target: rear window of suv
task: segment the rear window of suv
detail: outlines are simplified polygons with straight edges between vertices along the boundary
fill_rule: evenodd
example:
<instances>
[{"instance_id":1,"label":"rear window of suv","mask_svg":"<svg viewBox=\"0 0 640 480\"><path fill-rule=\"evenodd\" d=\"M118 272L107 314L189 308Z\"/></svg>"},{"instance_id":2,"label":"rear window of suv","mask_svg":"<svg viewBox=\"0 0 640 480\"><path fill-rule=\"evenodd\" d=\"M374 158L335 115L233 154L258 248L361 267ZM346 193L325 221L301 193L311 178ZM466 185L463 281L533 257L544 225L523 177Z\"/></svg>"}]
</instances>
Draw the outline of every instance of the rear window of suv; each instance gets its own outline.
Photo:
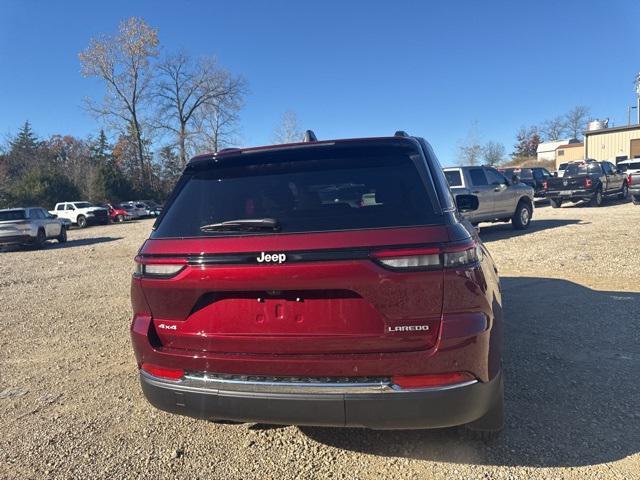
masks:
<instances>
[{"instance_id":1,"label":"rear window of suv","mask_svg":"<svg viewBox=\"0 0 640 480\"><path fill-rule=\"evenodd\" d=\"M26 219L26 214L25 210L10 210L6 211L0 211L0 221L5 221L22 220Z\"/></svg>"},{"instance_id":2,"label":"rear window of suv","mask_svg":"<svg viewBox=\"0 0 640 480\"><path fill-rule=\"evenodd\" d=\"M442 217L435 212L430 193L424 184L410 156L419 154L409 147L378 147L322 148L316 147L248 154L225 159L222 165L193 167L180 181L174 198L152 234L151 238L245 235L249 233L269 234L274 231L200 230L202 226L237 220L274 219L278 224L278 233L326 231L442 224Z\"/></svg>"}]
</instances>

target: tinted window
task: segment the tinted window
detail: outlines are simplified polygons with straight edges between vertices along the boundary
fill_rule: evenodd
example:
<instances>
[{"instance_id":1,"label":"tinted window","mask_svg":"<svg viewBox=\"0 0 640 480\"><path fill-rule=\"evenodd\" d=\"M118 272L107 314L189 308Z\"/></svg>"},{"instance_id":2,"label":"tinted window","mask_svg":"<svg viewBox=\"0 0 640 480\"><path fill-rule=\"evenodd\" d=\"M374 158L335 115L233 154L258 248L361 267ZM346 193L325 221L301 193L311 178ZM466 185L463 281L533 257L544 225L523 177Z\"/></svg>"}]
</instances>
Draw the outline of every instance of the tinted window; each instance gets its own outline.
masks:
<instances>
[{"instance_id":1,"label":"tinted window","mask_svg":"<svg viewBox=\"0 0 640 480\"><path fill-rule=\"evenodd\" d=\"M640 170L640 162L635 162L631 163L619 164L618 167L619 168L623 171L634 170Z\"/></svg>"},{"instance_id":2,"label":"tinted window","mask_svg":"<svg viewBox=\"0 0 640 480\"><path fill-rule=\"evenodd\" d=\"M509 168L504 170L504 176L508 178L511 178L514 174L521 178L525 178L530 179L532 178L532 170L530 169L521 169Z\"/></svg>"},{"instance_id":3,"label":"tinted window","mask_svg":"<svg viewBox=\"0 0 640 480\"><path fill-rule=\"evenodd\" d=\"M438 224L442 222L442 217L436 214L428 193L410 157L414 150L404 147L383 148L319 148L252 154L237 160L229 159L227 165L188 172L178 185L179 191L154 231L151 238L231 235L246 234L246 231L200 231L202 226L231 220L273 218L278 222L281 233ZM270 233L263 230L257 233Z\"/></svg>"},{"instance_id":4,"label":"tinted window","mask_svg":"<svg viewBox=\"0 0 640 480\"><path fill-rule=\"evenodd\" d=\"M493 169L486 169L486 175L490 184L493 185L506 184L506 178L501 174L495 170Z\"/></svg>"},{"instance_id":5,"label":"tinted window","mask_svg":"<svg viewBox=\"0 0 640 480\"><path fill-rule=\"evenodd\" d=\"M74 204L76 208L82 209L83 208L89 208L93 206L91 203L87 202L77 202Z\"/></svg>"},{"instance_id":6,"label":"tinted window","mask_svg":"<svg viewBox=\"0 0 640 480\"><path fill-rule=\"evenodd\" d=\"M56 210L64 210L65 208L65 204L59 204L56 208Z\"/></svg>"},{"instance_id":7,"label":"tinted window","mask_svg":"<svg viewBox=\"0 0 640 480\"><path fill-rule=\"evenodd\" d=\"M602 173L601 166L597 163L591 163L587 164L583 163L574 163L568 165L565 172L565 176L580 175L591 173Z\"/></svg>"},{"instance_id":8,"label":"tinted window","mask_svg":"<svg viewBox=\"0 0 640 480\"><path fill-rule=\"evenodd\" d=\"M30 215L29 215L31 219L44 219L45 217L43 214L40 209L31 209L30 211Z\"/></svg>"},{"instance_id":9,"label":"tinted window","mask_svg":"<svg viewBox=\"0 0 640 480\"><path fill-rule=\"evenodd\" d=\"M66 204L66 210L74 210L74 208L72 204Z\"/></svg>"},{"instance_id":10,"label":"tinted window","mask_svg":"<svg viewBox=\"0 0 640 480\"><path fill-rule=\"evenodd\" d=\"M468 170L469 175L471 182L473 186L479 186L488 185L487 179L484 172L483 168L473 168Z\"/></svg>"},{"instance_id":11,"label":"tinted window","mask_svg":"<svg viewBox=\"0 0 640 480\"><path fill-rule=\"evenodd\" d=\"M613 173L613 171L610 164L605 162L602 165L604 172L604 173L608 175Z\"/></svg>"},{"instance_id":12,"label":"tinted window","mask_svg":"<svg viewBox=\"0 0 640 480\"><path fill-rule=\"evenodd\" d=\"M452 170L448 171L444 171L444 174L448 183L451 187L457 187L462 186L462 182L461 173L459 170Z\"/></svg>"},{"instance_id":13,"label":"tinted window","mask_svg":"<svg viewBox=\"0 0 640 480\"><path fill-rule=\"evenodd\" d=\"M26 214L25 210L10 210L6 211L0 211L0 221L4 221L21 220L26 219Z\"/></svg>"}]
</instances>

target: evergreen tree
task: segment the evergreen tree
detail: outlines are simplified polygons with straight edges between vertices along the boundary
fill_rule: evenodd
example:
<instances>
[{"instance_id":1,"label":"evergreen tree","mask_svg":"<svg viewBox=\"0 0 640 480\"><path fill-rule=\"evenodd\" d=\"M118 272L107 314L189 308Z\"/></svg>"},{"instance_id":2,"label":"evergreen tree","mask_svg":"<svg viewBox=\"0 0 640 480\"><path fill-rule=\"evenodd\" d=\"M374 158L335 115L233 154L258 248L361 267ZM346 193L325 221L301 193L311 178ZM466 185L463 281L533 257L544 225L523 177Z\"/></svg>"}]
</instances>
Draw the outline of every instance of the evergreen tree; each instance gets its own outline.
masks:
<instances>
[{"instance_id":1,"label":"evergreen tree","mask_svg":"<svg viewBox=\"0 0 640 480\"><path fill-rule=\"evenodd\" d=\"M42 157L40 159L42 142L37 137L32 130L30 122L26 121L15 137L9 141L9 151L6 158L7 174L11 177L17 177L34 167L42 163Z\"/></svg>"}]
</instances>

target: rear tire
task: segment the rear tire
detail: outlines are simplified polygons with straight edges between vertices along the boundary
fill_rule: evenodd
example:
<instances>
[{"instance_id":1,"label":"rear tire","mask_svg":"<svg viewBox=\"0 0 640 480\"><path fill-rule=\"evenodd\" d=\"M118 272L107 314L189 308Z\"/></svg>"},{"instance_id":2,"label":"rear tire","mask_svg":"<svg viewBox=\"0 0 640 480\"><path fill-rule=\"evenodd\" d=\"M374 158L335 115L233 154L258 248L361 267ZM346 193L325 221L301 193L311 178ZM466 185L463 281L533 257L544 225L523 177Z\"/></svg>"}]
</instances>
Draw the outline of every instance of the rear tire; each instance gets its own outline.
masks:
<instances>
[{"instance_id":1,"label":"rear tire","mask_svg":"<svg viewBox=\"0 0 640 480\"><path fill-rule=\"evenodd\" d=\"M57 238L58 243L65 243L67 240L67 230L63 225L61 228L61 231L58 237Z\"/></svg>"},{"instance_id":2,"label":"rear tire","mask_svg":"<svg viewBox=\"0 0 640 480\"><path fill-rule=\"evenodd\" d=\"M623 185L621 192L618 196L619 199L626 199L628 196L628 186L626 182Z\"/></svg>"},{"instance_id":3,"label":"rear tire","mask_svg":"<svg viewBox=\"0 0 640 480\"><path fill-rule=\"evenodd\" d=\"M590 206L595 207L601 207L603 203L603 196L601 188L599 187L591 199L589 203Z\"/></svg>"},{"instance_id":4,"label":"rear tire","mask_svg":"<svg viewBox=\"0 0 640 480\"><path fill-rule=\"evenodd\" d=\"M122 215L117 215L115 219L117 221L115 222L122 223L124 220L124 216Z\"/></svg>"},{"instance_id":5,"label":"rear tire","mask_svg":"<svg viewBox=\"0 0 640 480\"><path fill-rule=\"evenodd\" d=\"M469 436L488 442L497 439L504 427L504 381L501 374L500 381L499 390L493 404L485 415L475 421L465 425L466 431Z\"/></svg>"},{"instance_id":6,"label":"rear tire","mask_svg":"<svg viewBox=\"0 0 640 480\"><path fill-rule=\"evenodd\" d=\"M34 248L37 249L42 249L45 245L47 239L45 231L43 229L39 229L34 243Z\"/></svg>"},{"instance_id":7,"label":"rear tire","mask_svg":"<svg viewBox=\"0 0 640 480\"><path fill-rule=\"evenodd\" d=\"M634 205L640 205L640 195L633 195L632 197L632 201Z\"/></svg>"},{"instance_id":8,"label":"rear tire","mask_svg":"<svg viewBox=\"0 0 640 480\"><path fill-rule=\"evenodd\" d=\"M563 200L559 198L557 199L549 198L549 201L552 208L560 208L562 204Z\"/></svg>"},{"instance_id":9,"label":"rear tire","mask_svg":"<svg viewBox=\"0 0 640 480\"><path fill-rule=\"evenodd\" d=\"M511 220L513 228L520 230L527 229L530 225L532 213L532 207L528 202L524 201L520 201L517 206L514 214Z\"/></svg>"},{"instance_id":10,"label":"rear tire","mask_svg":"<svg viewBox=\"0 0 640 480\"><path fill-rule=\"evenodd\" d=\"M85 216L81 215L77 217L77 223L78 227L82 229L87 227L87 221Z\"/></svg>"}]
</instances>

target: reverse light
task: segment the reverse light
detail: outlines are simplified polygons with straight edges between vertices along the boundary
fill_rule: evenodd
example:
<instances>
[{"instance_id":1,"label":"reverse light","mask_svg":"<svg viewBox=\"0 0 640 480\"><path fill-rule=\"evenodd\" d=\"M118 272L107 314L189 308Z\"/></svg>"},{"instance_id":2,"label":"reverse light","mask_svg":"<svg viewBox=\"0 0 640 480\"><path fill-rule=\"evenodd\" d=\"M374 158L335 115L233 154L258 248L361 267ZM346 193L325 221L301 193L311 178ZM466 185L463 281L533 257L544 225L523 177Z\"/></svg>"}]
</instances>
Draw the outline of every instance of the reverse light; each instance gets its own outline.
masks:
<instances>
[{"instance_id":1,"label":"reverse light","mask_svg":"<svg viewBox=\"0 0 640 480\"><path fill-rule=\"evenodd\" d=\"M479 259L478 247L475 243L455 247L443 248L428 248L402 249L381 251L373 253L373 257L380 265L393 269L419 269L442 268L442 267L453 268L461 267L476 263Z\"/></svg>"},{"instance_id":2,"label":"reverse light","mask_svg":"<svg viewBox=\"0 0 640 480\"><path fill-rule=\"evenodd\" d=\"M176 275L186 267L186 260L182 259L146 259L142 257L135 257L135 270L134 275L139 277L160 278L170 278Z\"/></svg>"},{"instance_id":3,"label":"reverse light","mask_svg":"<svg viewBox=\"0 0 640 480\"><path fill-rule=\"evenodd\" d=\"M178 380L184 376L185 371L181 369L177 369L162 367L157 365L146 363L142 363L141 369L150 374L154 376L174 381Z\"/></svg>"},{"instance_id":4,"label":"reverse light","mask_svg":"<svg viewBox=\"0 0 640 480\"><path fill-rule=\"evenodd\" d=\"M391 378L392 383L397 387L401 389L414 389L440 387L449 386L477 380L474 376L467 372L452 372L448 373L423 375L393 376Z\"/></svg>"},{"instance_id":5,"label":"reverse light","mask_svg":"<svg viewBox=\"0 0 640 480\"><path fill-rule=\"evenodd\" d=\"M393 268L422 268L437 267L441 265L440 253L438 249L406 249L402 250L394 250L377 252L373 255L378 261L385 266Z\"/></svg>"}]
</instances>

